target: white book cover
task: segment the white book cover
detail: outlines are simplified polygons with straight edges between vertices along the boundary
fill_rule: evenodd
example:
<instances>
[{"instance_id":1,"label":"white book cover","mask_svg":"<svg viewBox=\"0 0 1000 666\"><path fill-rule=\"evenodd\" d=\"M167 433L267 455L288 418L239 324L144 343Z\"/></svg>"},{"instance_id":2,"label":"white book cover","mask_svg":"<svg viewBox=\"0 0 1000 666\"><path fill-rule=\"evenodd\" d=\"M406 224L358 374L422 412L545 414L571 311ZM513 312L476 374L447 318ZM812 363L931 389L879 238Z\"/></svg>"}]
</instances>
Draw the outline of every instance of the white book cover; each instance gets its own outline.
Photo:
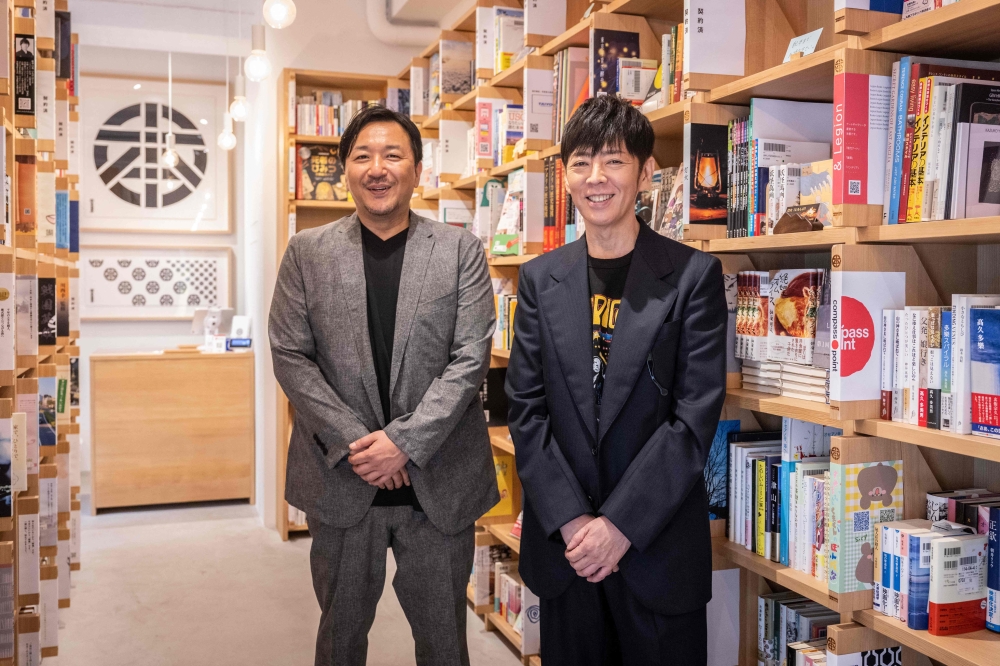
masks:
<instances>
[{"instance_id":1,"label":"white book cover","mask_svg":"<svg viewBox=\"0 0 1000 666\"><path fill-rule=\"evenodd\" d=\"M468 153L468 130L474 125L470 122L461 120L448 120L442 119L439 123L439 139L440 161L438 175L460 176L464 172Z\"/></svg>"},{"instance_id":2,"label":"white book cover","mask_svg":"<svg viewBox=\"0 0 1000 666\"><path fill-rule=\"evenodd\" d=\"M18 594L22 596L39 594L40 586L40 554L38 549L40 535L38 514L18 514L17 518L18 528L18 539L16 545L18 552Z\"/></svg>"},{"instance_id":3,"label":"white book cover","mask_svg":"<svg viewBox=\"0 0 1000 666\"><path fill-rule=\"evenodd\" d=\"M476 10L476 42L475 57L477 70L485 69L493 71L495 54L494 43L494 24L493 7L485 7L479 6Z\"/></svg>"},{"instance_id":4,"label":"white book cover","mask_svg":"<svg viewBox=\"0 0 1000 666\"><path fill-rule=\"evenodd\" d=\"M924 192L921 208L921 220L926 221L931 219L932 204L937 182L938 160L940 156L940 145L944 122L944 112L949 90L953 88L955 84L939 83L935 78L935 83L931 87L931 94L927 148L927 152L923 170Z\"/></svg>"},{"instance_id":5,"label":"white book cover","mask_svg":"<svg viewBox=\"0 0 1000 666\"><path fill-rule=\"evenodd\" d=\"M933 207L931 220L941 220L946 219L947 184L953 172L952 145L951 140L954 130L954 109L957 97L955 88L951 86L947 95L944 112L944 123L941 134L936 179L936 184L933 194Z\"/></svg>"},{"instance_id":6,"label":"white book cover","mask_svg":"<svg viewBox=\"0 0 1000 666\"><path fill-rule=\"evenodd\" d=\"M38 295L37 278L33 275L18 275L15 282L16 302L15 326L17 354L32 356L38 354L38 336L37 331L38 309Z\"/></svg>"},{"instance_id":7,"label":"white book cover","mask_svg":"<svg viewBox=\"0 0 1000 666\"><path fill-rule=\"evenodd\" d=\"M829 103L801 102L759 98L752 98L751 103L751 120L752 138L767 137L789 141L832 143L833 105Z\"/></svg>"},{"instance_id":8,"label":"white book cover","mask_svg":"<svg viewBox=\"0 0 1000 666\"><path fill-rule=\"evenodd\" d=\"M984 217L1000 215L1000 125L978 124L970 124L969 130L966 186L964 190L965 206L965 217Z\"/></svg>"},{"instance_id":9,"label":"white book cover","mask_svg":"<svg viewBox=\"0 0 1000 666\"><path fill-rule=\"evenodd\" d=\"M842 9L858 9L876 11L886 11L884 0L835 0L834 5L834 11L838 11Z\"/></svg>"},{"instance_id":10,"label":"white book cover","mask_svg":"<svg viewBox=\"0 0 1000 666\"><path fill-rule=\"evenodd\" d=\"M768 167L786 164L801 164L830 159L831 144L827 142L805 142L779 139L755 138L756 164L758 168Z\"/></svg>"},{"instance_id":11,"label":"white book cover","mask_svg":"<svg viewBox=\"0 0 1000 666\"><path fill-rule=\"evenodd\" d=\"M58 582L57 577L40 581L40 609L41 621L40 642L42 649L58 647L59 621L59 605Z\"/></svg>"},{"instance_id":12,"label":"white book cover","mask_svg":"<svg viewBox=\"0 0 1000 666\"><path fill-rule=\"evenodd\" d=\"M929 604L934 605L957 604L986 598L986 565L987 535L965 535L937 539L931 542L932 551L930 571Z\"/></svg>"},{"instance_id":13,"label":"white book cover","mask_svg":"<svg viewBox=\"0 0 1000 666\"><path fill-rule=\"evenodd\" d=\"M11 425L11 492L24 492L28 490L27 475L27 415L23 412L16 412L12 414Z\"/></svg>"},{"instance_id":14,"label":"white book cover","mask_svg":"<svg viewBox=\"0 0 1000 666\"><path fill-rule=\"evenodd\" d=\"M54 162L40 162L36 178L36 199L37 213L36 242L41 243L55 243L55 181ZM43 165L50 165L46 171L42 171Z\"/></svg>"},{"instance_id":15,"label":"white book cover","mask_svg":"<svg viewBox=\"0 0 1000 666\"><path fill-rule=\"evenodd\" d=\"M881 346L881 326L876 326L875 321L880 321L882 310L902 308L905 303L905 272L877 272L833 270L831 300L831 401L879 400L881 359L877 357Z\"/></svg>"},{"instance_id":16,"label":"white book cover","mask_svg":"<svg viewBox=\"0 0 1000 666\"><path fill-rule=\"evenodd\" d=\"M524 0L524 29L526 34L531 35L546 36L553 38L565 32L567 28L566 22L567 6L566 0Z\"/></svg>"},{"instance_id":17,"label":"white book cover","mask_svg":"<svg viewBox=\"0 0 1000 666\"><path fill-rule=\"evenodd\" d=\"M80 159L82 146L80 139L79 121L77 112L71 112L69 123L68 150L69 174L80 174Z\"/></svg>"},{"instance_id":18,"label":"white book cover","mask_svg":"<svg viewBox=\"0 0 1000 666\"><path fill-rule=\"evenodd\" d=\"M888 224L888 218L890 203L892 161L894 153L894 146L897 139L895 131L896 127L892 117L897 105L898 95L898 81L900 64L897 60L893 65L891 80L890 101L888 112L888 118L889 122L883 180L883 211L882 224Z\"/></svg>"},{"instance_id":19,"label":"white book cover","mask_svg":"<svg viewBox=\"0 0 1000 666\"><path fill-rule=\"evenodd\" d=\"M61 161L68 161L69 157L68 151L69 133L69 103L67 99L55 99L55 134L56 144L55 159Z\"/></svg>"},{"instance_id":20,"label":"white book cover","mask_svg":"<svg viewBox=\"0 0 1000 666\"><path fill-rule=\"evenodd\" d=\"M919 425L919 398L922 378L926 380L927 337L928 323L928 309L923 307L907 306L907 311L911 312L913 319L910 332L912 336L910 354L907 360L910 366L909 380L910 398L907 422L913 425Z\"/></svg>"},{"instance_id":21,"label":"white book cover","mask_svg":"<svg viewBox=\"0 0 1000 666\"><path fill-rule=\"evenodd\" d=\"M410 71L410 83L411 87L410 102L410 116L425 116L429 115L429 93L428 88L429 68L420 66L411 66Z\"/></svg>"},{"instance_id":22,"label":"white book cover","mask_svg":"<svg viewBox=\"0 0 1000 666\"><path fill-rule=\"evenodd\" d=\"M38 67L36 71L36 126L37 138L41 140L56 140L56 79L54 69L45 69ZM41 61L54 62L50 59L38 59Z\"/></svg>"},{"instance_id":23,"label":"white book cover","mask_svg":"<svg viewBox=\"0 0 1000 666\"><path fill-rule=\"evenodd\" d=\"M495 51L494 62L494 73L498 74L512 65L511 58L524 48L524 10L502 7L494 7L494 47Z\"/></svg>"},{"instance_id":24,"label":"white book cover","mask_svg":"<svg viewBox=\"0 0 1000 666\"><path fill-rule=\"evenodd\" d=\"M893 385L893 351L895 344L895 310L882 310L882 339L880 347L881 353L881 368L880 387L883 407L882 418L887 419L891 418L891 400Z\"/></svg>"},{"instance_id":25,"label":"white book cover","mask_svg":"<svg viewBox=\"0 0 1000 666\"><path fill-rule=\"evenodd\" d=\"M903 422L903 366L902 362L906 323L905 310L894 310L894 340L892 352L893 381L892 412L891 420L897 422Z\"/></svg>"},{"instance_id":26,"label":"white book cover","mask_svg":"<svg viewBox=\"0 0 1000 666\"><path fill-rule=\"evenodd\" d=\"M79 289L80 278L76 277L69 277L69 284L70 289L69 294L69 304L70 308L69 312L70 326L70 331L79 331L81 318L80 312Z\"/></svg>"},{"instance_id":27,"label":"white book cover","mask_svg":"<svg viewBox=\"0 0 1000 666\"><path fill-rule=\"evenodd\" d=\"M0 273L0 371L12 371L16 370L15 305L16 295L15 282L15 273Z\"/></svg>"},{"instance_id":28,"label":"white book cover","mask_svg":"<svg viewBox=\"0 0 1000 666\"><path fill-rule=\"evenodd\" d=\"M992 306L1000 305L1000 295L953 294L952 377L951 393L953 401L953 432L960 434L971 434L971 391L970 382L971 360L969 347L971 327L970 322L970 311L973 307Z\"/></svg>"},{"instance_id":29,"label":"white book cover","mask_svg":"<svg viewBox=\"0 0 1000 666\"><path fill-rule=\"evenodd\" d=\"M55 6L56 0L37 0L34 6L35 10L35 27L37 37L55 39Z\"/></svg>"},{"instance_id":30,"label":"white book cover","mask_svg":"<svg viewBox=\"0 0 1000 666\"><path fill-rule=\"evenodd\" d=\"M551 141L552 137L553 88L554 80L551 69L535 69L526 67L524 71L524 138Z\"/></svg>"},{"instance_id":31,"label":"white book cover","mask_svg":"<svg viewBox=\"0 0 1000 666\"><path fill-rule=\"evenodd\" d=\"M745 72L746 4L740 0L684 0L683 47L683 72L685 76L692 73L743 76Z\"/></svg>"}]
</instances>

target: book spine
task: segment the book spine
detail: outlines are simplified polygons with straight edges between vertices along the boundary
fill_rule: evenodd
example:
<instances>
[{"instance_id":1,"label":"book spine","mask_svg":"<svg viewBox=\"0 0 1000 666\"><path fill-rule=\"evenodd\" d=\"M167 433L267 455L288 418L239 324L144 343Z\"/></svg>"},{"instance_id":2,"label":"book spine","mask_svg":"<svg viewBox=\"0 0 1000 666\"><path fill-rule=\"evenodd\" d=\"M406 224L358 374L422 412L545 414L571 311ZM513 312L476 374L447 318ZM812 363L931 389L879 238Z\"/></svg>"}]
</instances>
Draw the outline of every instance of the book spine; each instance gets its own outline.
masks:
<instances>
[{"instance_id":1,"label":"book spine","mask_svg":"<svg viewBox=\"0 0 1000 666\"><path fill-rule=\"evenodd\" d=\"M891 94L891 78L886 76L849 73L841 73L834 76L834 100L832 200L833 205L847 204L878 205L882 204L882 186L884 182L884 164L888 134L886 119L883 114L888 105Z\"/></svg>"},{"instance_id":2,"label":"book spine","mask_svg":"<svg viewBox=\"0 0 1000 666\"><path fill-rule=\"evenodd\" d=\"M930 112L933 78L924 76L919 83L920 89L918 107L919 111L915 121L910 176L910 190L908 199L907 222L921 222L921 216L924 188L924 177L929 143L930 125L931 120Z\"/></svg>"},{"instance_id":3,"label":"book spine","mask_svg":"<svg viewBox=\"0 0 1000 666\"><path fill-rule=\"evenodd\" d=\"M764 666L766 657L764 647L766 624L765 620L766 616L766 599L759 596L757 600L758 601L757 634L757 662L758 666Z\"/></svg>"},{"instance_id":4,"label":"book spine","mask_svg":"<svg viewBox=\"0 0 1000 666\"><path fill-rule=\"evenodd\" d=\"M881 573L880 600L879 604L882 614L886 615L890 615L890 595L892 587L892 543L891 539L893 531L891 527L877 525L876 530L881 532L880 544L881 546Z\"/></svg>"},{"instance_id":5,"label":"book spine","mask_svg":"<svg viewBox=\"0 0 1000 666\"><path fill-rule=\"evenodd\" d=\"M911 65L909 56L904 56L899 62L899 73L896 92L896 103L892 110L893 116L894 137L890 178L889 205L887 224L897 224L901 189L901 176L907 125L906 118Z\"/></svg>"},{"instance_id":6,"label":"book spine","mask_svg":"<svg viewBox=\"0 0 1000 666\"><path fill-rule=\"evenodd\" d=\"M883 613L882 602L882 584L883 566L882 562L883 544L883 530L881 525L876 525L873 531L873 546L872 550L873 562L873 579L872 596L873 610Z\"/></svg>"},{"instance_id":7,"label":"book spine","mask_svg":"<svg viewBox=\"0 0 1000 666\"><path fill-rule=\"evenodd\" d=\"M941 322L942 318L942 307L934 307L929 309L928 320L927 381L927 427L933 429L940 429L941 407L942 338Z\"/></svg>"},{"instance_id":8,"label":"book spine","mask_svg":"<svg viewBox=\"0 0 1000 666\"><path fill-rule=\"evenodd\" d=\"M987 559L986 565L987 569L986 583L987 591L986 624L987 629L996 632L1000 632L1000 507L989 507Z\"/></svg>"},{"instance_id":9,"label":"book spine","mask_svg":"<svg viewBox=\"0 0 1000 666\"><path fill-rule=\"evenodd\" d=\"M766 547L766 556L771 560L777 562L780 558L780 523L779 519L780 495L780 482L781 464L773 464L768 466L769 478L769 488L770 492L768 505L768 517L769 537Z\"/></svg>"},{"instance_id":10,"label":"book spine","mask_svg":"<svg viewBox=\"0 0 1000 666\"><path fill-rule=\"evenodd\" d=\"M893 357L892 363L893 373L893 389L891 421L902 422L903 389L902 384L902 350L904 329L903 322L905 310L895 310L893 326L894 330L894 336L892 353Z\"/></svg>"},{"instance_id":11,"label":"book spine","mask_svg":"<svg viewBox=\"0 0 1000 666\"><path fill-rule=\"evenodd\" d=\"M921 427L927 427L928 393L928 363L929 339L928 310L917 310L918 347L917 390L918 401L917 418L917 425Z\"/></svg>"},{"instance_id":12,"label":"book spine","mask_svg":"<svg viewBox=\"0 0 1000 666\"><path fill-rule=\"evenodd\" d=\"M880 420L891 420L892 416L893 370L893 351L895 344L895 310L882 310L882 340L881 389Z\"/></svg>"},{"instance_id":13,"label":"book spine","mask_svg":"<svg viewBox=\"0 0 1000 666\"><path fill-rule=\"evenodd\" d=\"M760 458L755 461L756 469L756 484L755 501L756 505L755 520L755 536L754 551L758 555L763 557L765 554L765 524L767 504L766 505L767 487L766 458Z\"/></svg>"},{"instance_id":14,"label":"book spine","mask_svg":"<svg viewBox=\"0 0 1000 666\"><path fill-rule=\"evenodd\" d=\"M889 108L887 149L885 158L883 190L883 209L882 224L888 224L890 210L893 158L897 138L895 116L895 112L899 96L899 83L901 68L901 62L897 61L893 65L891 81L891 92Z\"/></svg>"},{"instance_id":15,"label":"book spine","mask_svg":"<svg viewBox=\"0 0 1000 666\"><path fill-rule=\"evenodd\" d=\"M789 566L789 541L790 519L790 490L789 485L797 463L789 460L783 460L781 464L781 474L779 490L780 503L779 508L780 513L779 524L779 559L781 564Z\"/></svg>"},{"instance_id":16,"label":"book spine","mask_svg":"<svg viewBox=\"0 0 1000 666\"><path fill-rule=\"evenodd\" d=\"M897 207L897 223L906 223L908 208L908 202L910 187L910 174L913 152L914 128L915 122L911 124L908 120L911 116L915 120L919 110L918 106L919 96L919 81L922 67L918 65L913 65L909 76L905 116L907 120L903 143L904 150L900 167L900 189Z\"/></svg>"},{"instance_id":17,"label":"book spine","mask_svg":"<svg viewBox=\"0 0 1000 666\"><path fill-rule=\"evenodd\" d=\"M906 614L905 620L908 628L915 630L926 630L928 621L927 607L929 588L931 551L930 550L931 542L929 538L918 535L908 535L909 547L908 553L909 563L908 572Z\"/></svg>"},{"instance_id":18,"label":"book spine","mask_svg":"<svg viewBox=\"0 0 1000 666\"><path fill-rule=\"evenodd\" d=\"M833 461L830 466L831 500L830 504L831 512L828 518L831 522L830 555L828 565L828 585L830 590L838 593L843 591L844 585L842 579L846 578L846 574L842 576L841 559L846 544L842 538L846 529L845 502L845 489L844 466Z\"/></svg>"},{"instance_id":19,"label":"book spine","mask_svg":"<svg viewBox=\"0 0 1000 666\"><path fill-rule=\"evenodd\" d=\"M951 430L952 422L953 401L951 393L952 351L953 330L952 323L952 309L946 306L942 308L941 320L942 336L941 359L941 405L940 430Z\"/></svg>"}]
</instances>

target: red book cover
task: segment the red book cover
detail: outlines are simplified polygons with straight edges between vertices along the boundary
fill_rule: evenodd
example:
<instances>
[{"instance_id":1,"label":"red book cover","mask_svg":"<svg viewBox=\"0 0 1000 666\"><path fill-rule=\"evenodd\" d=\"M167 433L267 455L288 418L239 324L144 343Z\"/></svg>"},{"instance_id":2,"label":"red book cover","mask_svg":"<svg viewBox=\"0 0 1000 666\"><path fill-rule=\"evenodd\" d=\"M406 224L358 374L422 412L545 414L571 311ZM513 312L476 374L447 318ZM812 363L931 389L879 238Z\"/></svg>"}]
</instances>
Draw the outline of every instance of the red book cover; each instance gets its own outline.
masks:
<instances>
[{"instance_id":1,"label":"red book cover","mask_svg":"<svg viewBox=\"0 0 1000 666\"><path fill-rule=\"evenodd\" d=\"M832 151L833 167L832 204L849 204L882 205L885 162L888 138L888 125L884 110L890 105L891 77L865 74L841 73L834 77L834 118Z\"/></svg>"},{"instance_id":2,"label":"red book cover","mask_svg":"<svg viewBox=\"0 0 1000 666\"><path fill-rule=\"evenodd\" d=\"M301 181L302 169L302 160L299 149L295 149L295 154L295 199L302 199L302 185Z\"/></svg>"},{"instance_id":3,"label":"red book cover","mask_svg":"<svg viewBox=\"0 0 1000 666\"><path fill-rule=\"evenodd\" d=\"M928 630L929 634L937 636L946 636L974 632L985 628L986 608L983 598L969 601L943 604L929 602L929 619Z\"/></svg>"},{"instance_id":4,"label":"red book cover","mask_svg":"<svg viewBox=\"0 0 1000 666\"><path fill-rule=\"evenodd\" d=\"M927 387L918 389L918 426L927 428L928 391Z\"/></svg>"},{"instance_id":5,"label":"red book cover","mask_svg":"<svg viewBox=\"0 0 1000 666\"><path fill-rule=\"evenodd\" d=\"M567 201L565 187L563 187L564 170L564 166L561 158L556 158L556 190L559 194L559 210L558 217L557 246L565 245L566 207Z\"/></svg>"},{"instance_id":6,"label":"red book cover","mask_svg":"<svg viewBox=\"0 0 1000 666\"><path fill-rule=\"evenodd\" d=\"M881 390L880 413L880 420L891 420L892 408L892 390Z\"/></svg>"}]
</instances>

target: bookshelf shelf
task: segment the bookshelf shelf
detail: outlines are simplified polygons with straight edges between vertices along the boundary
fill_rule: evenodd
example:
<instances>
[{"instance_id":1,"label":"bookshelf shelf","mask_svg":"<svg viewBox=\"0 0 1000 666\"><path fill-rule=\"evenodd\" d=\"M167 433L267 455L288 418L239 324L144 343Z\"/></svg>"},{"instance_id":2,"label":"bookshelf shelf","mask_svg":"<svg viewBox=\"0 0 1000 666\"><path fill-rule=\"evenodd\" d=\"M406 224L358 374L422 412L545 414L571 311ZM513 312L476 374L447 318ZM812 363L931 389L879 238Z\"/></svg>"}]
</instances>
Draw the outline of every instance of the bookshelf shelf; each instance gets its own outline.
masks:
<instances>
[{"instance_id":1,"label":"bookshelf shelf","mask_svg":"<svg viewBox=\"0 0 1000 666\"><path fill-rule=\"evenodd\" d=\"M996 462L1000 462L1000 441L983 436L958 434L914 425L882 420L868 419L855 422L855 429L858 433L885 438L924 447L936 449Z\"/></svg>"},{"instance_id":2,"label":"bookshelf shelf","mask_svg":"<svg viewBox=\"0 0 1000 666\"><path fill-rule=\"evenodd\" d=\"M536 51L542 55L552 55L568 47L585 47L589 46L589 30L592 22L589 17L582 20L554 39L548 42Z\"/></svg>"},{"instance_id":3,"label":"bookshelf shelf","mask_svg":"<svg viewBox=\"0 0 1000 666\"><path fill-rule=\"evenodd\" d=\"M499 614L491 611L487 616L487 629L494 628L498 631L520 652L522 643L520 634L514 630L512 626Z\"/></svg>"},{"instance_id":4,"label":"bookshelf shelf","mask_svg":"<svg viewBox=\"0 0 1000 666\"><path fill-rule=\"evenodd\" d=\"M309 530L308 525L288 525L288 533L299 533L308 532Z\"/></svg>"},{"instance_id":5,"label":"bookshelf shelf","mask_svg":"<svg viewBox=\"0 0 1000 666\"><path fill-rule=\"evenodd\" d=\"M442 190L447 188L447 186L442 186L442 187L426 189L423 191L422 198L425 200L439 200L440 196Z\"/></svg>"},{"instance_id":6,"label":"bookshelf shelf","mask_svg":"<svg viewBox=\"0 0 1000 666\"><path fill-rule=\"evenodd\" d=\"M843 50L841 45L834 45L803 57L742 78L734 82L717 87L710 91L707 100L714 103L735 104L749 104L751 97L761 97L807 101L831 102L833 98L834 64L839 53Z\"/></svg>"},{"instance_id":7,"label":"bookshelf shelf","mask_svg":"<svg viewBox=\"0 0 1000 666\"><path fill-rule=\"evenodd\" d=\"M482 172L465 177L451 183L451 188L454 190L475 190L476 188L479 177L484 175L488 176L488 173Z\"/></svg>"},{"instance_id":8,"label":"bookshelf shelf","mask_svg":"<svg viewBox=\"0 0 1000 666\"><path fill-rule=\"evenodd\" d=\"M330 210L355 210L356 206L354 202L350 201L307 200L301 200L291 199L289 203L297 208L325 209Z\"/></svg>"},{"instance_id":9,"label":"bookshelf shelf","mask_svg":"<svg viewBox=\"0 0 1000 666\"><path fill-rule=\"evenodd\" d=\"M600 11L609 13L639 15L649 19L663 20L678 23L683 22L683 10L684 4L682 0L614 0Z\"/></svg>"},{"instance_id":10,"label":"bookshelf shelf","mask_svg":"<svg viewBox=\"0 0 1000 666\"><path fill-rule=\"evenodd\" d=\"M768 394L746 389L728 389L725 403L744 409L766 413L778 416L788 417L834 427L843 427L843 422L837 417L838 413L835 409L822 403L808 401Z\"/></svg>"},{"instance_id":11,"label":"bookshelf shelf","mask_svg":"<svg viewBox=\"0 0 1000 666\"><path fill-rule=\"evenodd\" d=\"M857 242L858 233L856 228L846 227L829 227L821 231L783 234L737 238L718 239L708 241L709 252L715 253L738 252L776 252L799 251L824 251L836 244L852 244Z\"/></svg>"},{"instance_id":12,"label":"bookshelf shelf","mask_svg":"<svg viewBox=\"0 0 1000 666\"><path fill-rule=\"evenodd\" d=\"M836 595L830 592L824 583L806 574L783 565L769 560L747 550L743 546L727 540L721 548L731 562L775 583L795 592L832 610L841 612L839 601Z\"/></svg>"},{"instance_id":13,"label":"bookshelf shelf","mask_svg":"<svg viewBox=\"0 0 1000 666\"><path fill-rule=\"evenodd\" d=\"M918 631L910 629L904 623L873 610L863 610L852 613L854 620L874 630L947 666L1000 666L1000 634L983 629L977 632L952 636L935 636L926 631Z\"/></svg>"},{"instance_id":14,"label":"bookshelf shelf","mask_svg":"<svg viewBox=\"0 0 1000 666\"><path fill-rule=\"evenodd\" d=\"M511 536L510 531L514 524L512 523L501 523L499 524L492 524L488 526L488 530L492 535L510 548L514 552L519 554L520 546L520 539L515 537Z\"/></svg>"},{"instance_id":15,"label":"bookshelf shelf","mask_svg":"<svg viewBox=\"0 0 1000 666\"><path fill-rule=\"evenodd\" d=\"M511 88L521 89L523 86L523 74L527 61L527 56L526 56L492 78L489 85L492 87Z\"/></svg>"},{"instance_id":16,"label":"bookshelf shelf","mask_svg":"<svg viewBox=\"0 0 1000 666\"><path fill-rule=\"evenodd\" d=\"M492 356L495 357L509 360L510 356L510 350L496 348L494 347L491 352Z\"/></svg>"},{"instance_id":17,"label":"bookshelf shelf","mask_svg":"<svg viewBox=\"0 0 1000 666\"><path fill-rule=\"evenodd\" d=\"M492 446L497 449L511 455L515 455L515 451L513 443L508 438L506 434L496 434L493 432L497 428L490 428L491 433L490 440ZM498 428L503 430L506 433L507 428Z\"/></svg>"},{"instance_id":18,"label":"bookshelf shelf","mask_svg":"<svg viewBox=\"0 0 1000 666\"><path fill-rule=\"evenodd\" d=\"M522 157L512 161L493 168L490 172L490 175L495 177L504 176L517 169L525 167L529 159L534 159L531 157Z\"/></svg>"},{"instance_id":19,"label":"bookshelf shelf","mask_svg":"<svg viewBox=\"0 0 1000 666\"><path fill-rule=\"evenodd\" d=\"M865 243L940 243L963 244L996 243L1000 242L1000 216L979 218L887 225L859 228L858 233L858 241Z\"/></svg>"},{"instance_id":20,"label":"bookshelf shelf","mask_svg":"<svg viewBox=\"0 0 1000 666\"><path fill-rule=\"evenodd\" d=\"M479 87L474 87L470 92L465 94L452 104L451 109L456 110L475 111L476 105L476 101L479 91Z\"/></svg>"},{"instance_id":21,"label":"bookshelf shelf","mask_svg":"<svg viewBox=\"0 0 1000 666\"><path fill-rule=\"evenodd\" d=\"M320 144L339 145L341 140L341 136L315 136L294 134L289 136L289 140L296 143L309 143Z\"/></svg>"},{"instance_id":22,"label":"bookshelf shelf","mask_svg":"<svg viewBox=\"0 0 1000 666\"><path fill-rule=\"evenodd\" d=\"M864 49L963 59L992 60L1000 58L1000 41L997 34L997 28L1000 23L1000 0L964 0L957 3L886 26L861 37L860 44Z\"/></svg>"},{"instance_id":23,"label":"bookshelf shelf","mask_svg":"<svg viewBox=\"0 0 1000 666\"><path fill-rule=\"evenodd\" d=\"M489 257L488 262L490 266L519 266L540 255L532 254L525 254L527 255L501 256Z\"/></svg>"}]
</instances>

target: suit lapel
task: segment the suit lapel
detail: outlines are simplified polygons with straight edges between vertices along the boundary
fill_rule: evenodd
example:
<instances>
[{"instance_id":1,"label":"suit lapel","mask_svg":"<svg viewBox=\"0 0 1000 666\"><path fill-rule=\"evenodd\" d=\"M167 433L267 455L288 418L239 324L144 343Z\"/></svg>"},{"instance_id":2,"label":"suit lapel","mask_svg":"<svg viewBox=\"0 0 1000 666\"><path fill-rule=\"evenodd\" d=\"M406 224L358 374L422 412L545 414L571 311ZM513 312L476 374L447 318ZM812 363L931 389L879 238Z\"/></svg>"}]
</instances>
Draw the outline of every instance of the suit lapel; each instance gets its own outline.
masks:
<instances>
[{"instance_id":1,"label":"suit lapel","mask_svg":"<svg viewBox=\"0 0 1000 666\"><path fill-rule=\"evenodd\" d=\"M592 438L596 442L596 417L593 378L593 340L586 244L583 240L576 242L563 263L553 269L552 276L558 283L540 294L540 312L551 333L559 363L580 415Z\"/></svg>"},{"instance_id":2,"label":"suit lapel","mask_svg":"<svg viewBox=\"0 0 1000 666\"><path fill-rule=\"evenodd\" d=\"M629 397L640 373L644 368L653 342L677 297L677 290L661 278L673 269L660 243L662 239L642 224L626 282L613 335L603 391L598 441L605 435Z\"/></svg>"},{"instance_id":3,"label":"suit lapel","mask_svg":"<svg viewBox=\"0 0 1000 666\"><path fill-rule=\"evenodd\" d=\"M410 224L401 273L397 304L390 377L390 396L393 394L400 369L403 355L421 294L425 276L434 245L433 232L433 224L425 222L411 211Z\"/></svg>"},{"instance_id":4,"label":"suit lapel","mask_svg":"<svg viewBox=\"0 0 1000 666\"><path fill-rule=\"evenodd\" d=\"M374 366L368 327L366 285L359 217L355 214L340 222L339 236L340 241L335 249L335 260L340 269L341 282L350 316L348 320L355 342L363 383L375 416L381 426L385 427Z\"/></svg>"}]
</instances>

